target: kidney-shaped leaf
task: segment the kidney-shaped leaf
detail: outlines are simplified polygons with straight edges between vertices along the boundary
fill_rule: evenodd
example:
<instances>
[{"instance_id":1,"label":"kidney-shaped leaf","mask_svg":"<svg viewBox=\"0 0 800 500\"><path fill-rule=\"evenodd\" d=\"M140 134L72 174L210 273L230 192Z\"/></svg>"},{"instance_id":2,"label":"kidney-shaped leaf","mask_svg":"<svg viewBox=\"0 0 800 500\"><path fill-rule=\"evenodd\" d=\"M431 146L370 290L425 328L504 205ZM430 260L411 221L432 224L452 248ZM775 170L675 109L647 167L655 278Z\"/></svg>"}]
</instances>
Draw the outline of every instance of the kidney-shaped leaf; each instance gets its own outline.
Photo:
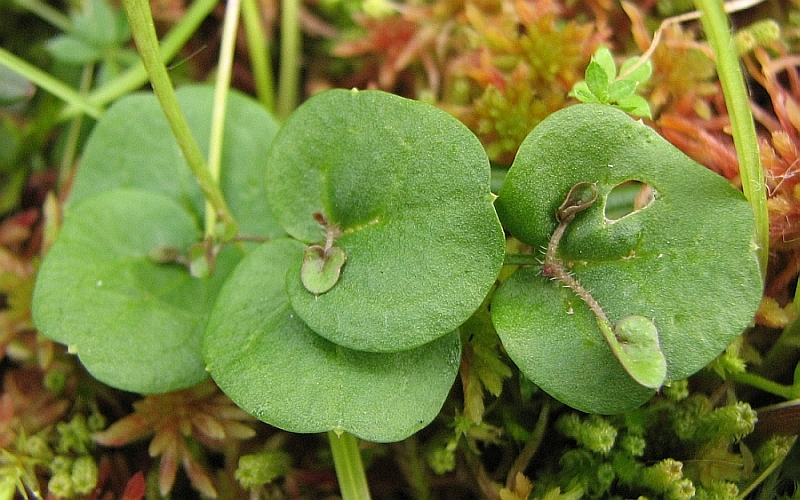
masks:
<instances>
[{"instance_id":1,"label":"kidney-shaped leaf","mask_svg":"<svg viewBox=\"0 0 800 500\"><path fill-rule=\"evenodd\" d=\"M315 96L297 110L279 132L268 155L268 196L273 213L289 234L305 242L322 242L325 233L313 215L318 212L341 233L334 244L345 252L346 261L335 286L321 295L308 291L301 280L300 264L287 274L287 286L293 309L316 332L337 344L358 350L388 352L413 348L453 331L478 308L499 274L504 252L504 236L492 203L489 162L478 140L460 122L434 107L381 92L333 90Z\"/></svg>"},{"instance_id":2,"label":"kidney-shaped leaf","mask_svg":"<svg viewBox=\"0 0 800 500\"><path fill-rule=\"evenodd\" d=\"M194 212L201 221L204 210L204 198L179 149L157 100L153 93L138 93L120 99L104 115L95 127L85 147L80 167L68 203L74 203L99 192L117 188L138 188L166 194ZM269 210L265 196L264 158L279 125L257 102L233 90L229 94L223 141L220 186L242 232L269 237L278 237L284 234ZM202 150L206 151L209 142L214 92L214 87L193 85L177 89L177 97L194 136Z\"/></svg>"},{"instance_id":3,"label":"kidney-shaped leaf","mask_svg":"<svg viewBox=\"0 0 800 500\"><path fill-rule=\"evenodd\" d=\"M576 280L593 295L612 322L634 314L653 320L667 364L667 381L687 377L707 364L747 327L755 312L761 297L761 279L752 241L753 215L742 194L723 178L693 162L649 128L608 106L583 104L557 112L541 123L523 143L501 190L496 207L505 226L516 238L537 248L546 246L557 225L555 213L572 186L583 181L597 184L599 200L571 221L559 247L559 258ZM653 394L629 378L613 355L588 307L569 289L539 274L539 268L519 270L499 288L492 305L494 323L510 356L528 377L565 403L585 411L612 413L635 406ZM605 217L607 197L614 187L632 179L653 188L653 199L645 206L616 220Z\"/></svg>"},{"instance_id":4,"label":"kidney-shaped leaf","mask_svg":"<svg viewBox=\"0 0 800 500\"><path fill-rule=\"evenodd\" d=\"M207 377L200 351L200 340L207 317L221 283L240 256L236 250L222 252L217 261L217 271L211 280L192 278L184 266L154 263L149 256L160 249L173 248L182 251L200 238L200 231L192 215L171 199L160 194L136 190L115 190L90 197L68 209L59 237L48 253L38 273L32 306L35 325L45 336L67 345L97 379L117 388L140 393L160 393L192 386Z\"/></svg>"},{"instance_id":5,"label":"kidney-shaped leaf","mask_svg":"<svg viewBox=\"0 0 800 500\"><path fill-rule=\"evenodd\" d=\"M289 268L301 262L304 251L303 245L293 240L275 240L250 252L237 267L220 293L203 340L203 352L210 373L220 387L241 407L261 420L287 431L305 433L342 430L371 441L386 442L402 440L429 423L438 414L457 373L460 356L460 340L455 332L416 349L397 353L370 353L354 351L334 344L319 336L304 324L293 311L285 290L283 277Z\"/></svg>"}]
</instances>

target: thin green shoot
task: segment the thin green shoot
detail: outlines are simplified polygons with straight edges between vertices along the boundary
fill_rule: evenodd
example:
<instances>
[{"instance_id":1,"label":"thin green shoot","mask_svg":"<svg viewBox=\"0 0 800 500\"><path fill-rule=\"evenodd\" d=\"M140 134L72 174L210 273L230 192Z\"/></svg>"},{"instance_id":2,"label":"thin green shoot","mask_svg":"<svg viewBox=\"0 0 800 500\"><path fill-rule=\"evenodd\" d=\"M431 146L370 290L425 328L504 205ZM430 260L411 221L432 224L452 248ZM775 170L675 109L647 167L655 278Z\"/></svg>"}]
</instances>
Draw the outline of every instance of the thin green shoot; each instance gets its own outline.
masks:
<instances>
[{"instance_id":1,"label":"thin green shoot","mask_svg":"<svg viewBox=\"0 0 800 500\"><path fill-rule=\"evenodd\" d=\"M301 35L299 21L299 0L281 0L281 32L282 36L281 43L277 113L279 119L284 120L292 113L297 106L299 99L301 43Z\"/></svg>"},{"instance_id":2,"label":"thin green shoot","mask_svg":"<svg viewBox=\"0 0 800 500\"><path fill-rule=\"evenodd\" d=\"M227 225L233 225L234 221L220 188L212 177L201 152L180 109L170 78L162 61L158 42L154 27L154 23L147 0L125 0L123 3L137 47L150 77L154 92L159 101L174 135L189 167L196 178L205 197L211 204L222 222Z\"/></svg>"},{"instance_id":3,"label":"thin green shoot","mask_svg":"<svg viewBox=\"0 0 800 500\"><path fill-rule=\"evenodd\" d=\"M15 4L33 13L56 28L63 32L68 32L72 30L72 22L70 18L46 3L39 0L14 0Z\"/></svg>"},{"instance_id":4,"label":"thin green shoot","mask_svg":"<svg viewBox=\"0 0 800 500\"><path fill-rule=\"evenodd\" d=\"M226 4L220 52L217 70L211 126L209 149L208 166L211 177L215 184L219 184L226 110L231 78L239 16L241 4L241 0L229 0ZM207 237L211 237L215 234L218 214L211 201L207 198L205 213L205 229Z\"/></svg>"},{"instance_id":5,"label":"thin green shoot","mask_svg":"<svg viewBox=\"0 0 800 500\"><path fill-rule=\"evenodd\" d=\"M160 45L161 61L170 61L184 45L196 32L202 22L218 4L218 0L197 0L188 7L186 12L180 20L162 40ZM89 93L86 98L88 103L93 107L101 109L121 97L138 89L147 82L148 76L143 63L140 61L133 65L129 69L106 84ZM68 104L58 117L59 121L69 119L84 111L79 107L68 101Z\"/></svg>"},{"instance_id":6,"label":"thin green shoot","mask_svg":"<svg viewBox=\"0 0 800 500\"><path fill-rule=\"evenodd\" d=\"M269 52L270 42L263 27L257 5L255 0L243 0L242 9L242 14L251 66L255 84L256 97L271 114L275 112L274 83L273 75L270 64Z\"/></svg>"},{"instance_id":7,"label":"thin green shoot","mask_svg":"<svg viewBox=\"0 0 800 500\"><path fill-rule=\"evenodd\" d=\"M341 431L328 431L328 437L341 494L343 500L367 500L371 499L363 463L358 445L358 439L351 434Z\"/></svg>"},{"instance_id":8,"label":"thin green shoot","mask_svg":"<svg viewBox=\"0 0 800 500\"><path fill-rule=\"evenodd\" d=\"M16 56L12 53L0 47L0 64L18 73L40 88L54 95L73 107L80 112L84 113L93 118L98 119L102 115L103 111L101 107L91 102L87 97L48 73L36 67Z\"/></svg>"},{"instance_id":9,"label":"thin green shoot","mask_svg":"<svg viewBox=\"0 0 800 500\"><path fill-rule=\"evenodd\" d=\"M730 27L723 3L719 0L695 0L695 4L703 14L700 19L716 58L716 66L730 120L734 143L739 161L739 168L743 192L750 203L755 216L755 240L763 279L765 276L769 251L769 222L765 176L759 153L757 137L749 100L736 47L730 32Z\"/></svg>"}]
</instances>

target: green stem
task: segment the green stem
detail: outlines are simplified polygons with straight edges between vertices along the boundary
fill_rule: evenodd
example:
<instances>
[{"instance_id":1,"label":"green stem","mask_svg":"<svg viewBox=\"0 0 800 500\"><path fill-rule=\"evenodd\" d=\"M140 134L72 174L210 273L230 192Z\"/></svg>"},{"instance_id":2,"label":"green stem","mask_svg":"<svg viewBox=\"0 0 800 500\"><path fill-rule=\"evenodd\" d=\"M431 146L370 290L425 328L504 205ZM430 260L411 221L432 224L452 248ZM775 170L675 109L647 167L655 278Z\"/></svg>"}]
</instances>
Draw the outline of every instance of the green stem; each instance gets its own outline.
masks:
<instances>
[{"instance_id":1,"label":"green stem","mask_svg":"<svg viewBox=\"0 0 800 500\"><path fill-rule=\"evenodd\" d=\"M358 446L358 439L345 431L340 434L329 430L328 435L341 494L343 500L371 500L361 455Z\"/></svg>"},{"instance_id":2,"label":"green stem","mask_svg":"<svg viewBox=\"0 0 800 500\"><path fill-rule=\"evenodd\" d=\"M279 82L277 112L279 118L286 119L297 106L299 96L301 37L299 21L299 0L281 0L281 48Z\"/></svg>"},{"instance_id":3,"label":"green stem","mask_svg":"<svg viewBox=\"0 0 800 500\"><path fill-rule=\"evenodd\" d=\"M503 265L506 266L517 266L538 265L542 264L541 258L534 254L505 254Z\"/></svg>"},{"instance_id":4,"label":"green stem","mask_svg":"<svg viewBox=\"0 0 800 500\"><path fill-rule=\"evenodd\" d=\"M147 0L124 0L123 4L130 23L133 36L156 95L173 133L188 165L196 178L206 198L212 205L222 221L226 223L234 223L221 191L209 172L202 154L180 109L170 78L162 61L152 16Z\"/></svg>"},{"instance_id":5,"label":"green stem","mask_svg":"<svg viewBox=\"0 0 800 500\"><path fill-rule=\"evenodd\" d=\"M800 397L798 389L794 386L786 386L778 383L756 374L748 372L737 373L729 374L727 378L736 382L745 384L775 395L788 399L795 399Z\"/></svg>"},{"instance_id":6,"label":"green stem","mask_svg":"<svg viewBox=\"0 0 800 500\"><path fill-rule=\"evenodd\" d=\"M225 118L233 64L236 35L241 4L241 0L228 0L224 18L220 52L215 89L211 126L209 149L208 168L215 185L218 185L220 177ZM212 236L217 222L217 211L209 199L206 203L205 220L206 236Z\"/></svg>"},{"instance_id":7,"label":"green stem","mask_svg":"<svg viewBox=\"0 0 800 500\"><path fill-rule=\"evenodd\" d=\"M69 17L47 4L38 0L15 0L14 2L19 6L28 10L58 29L63 32L69 32L73 29L72 22Z\"/></svg>"},{"instance_id":8,"label":"green stem","mask_svg":"<svg viewBox=\"0 0 800 500\"><path fill-rule=\"evenodd\" d=\"M63 185L72 176L83 119L83 115L77 115L71 122L67 132L64 150L61 161L59 175L59 185ZM92 84L95 68L95 64L89 64L83 67L80 85L80 91L85 94L90 88Z\"/></svg>"},{"instance_id":9,"label":"green stem","mask_svg":"<svg viewBox=\"0 0 800 500\"><path fill-rule=\"evenodd\" d=\"M743 500L770 476L781 465L789 454L788 452L780 456L773 461L756 479L737 496L737 500ZM793 446L794 446L797 436L790 438L791 441L788 447L790 451Z\"/></svg>"},{"instance_id":10,"label":"green stem","mask_svg":"<svg viewBox=\"0 0 800 500\"><path fill-rule=\"evenodd\" d=\"M43 89L58 97L78 110L96 119L102 115L103 110L99 107L90 102L88 98L64 83L42 70L32 65L8 51L0 47L0 64L18 73L30 81L38 87Z\"/></svg>"},{"instance_id":11,"label":"green stem","mask_svg":"<svg viewBox=\"0 0 800 500\"><path fill-rule=\"evenodd\" d=\"M800 350L800 319L796 319L786 326L778 338L769 350L763 357L763 361L758 369L758 373L763 376L772 377L779 376L789 367L796 363L798 350ZM796 308L800 305L800 288L798 288L793 301Z\"/></svg>"},{"instance_id":12,"label":"green stem","mask_svg":"<svg viewBox=\"0 0 800 500\"><path fill-rule=\"evenodd\" d=\"M522 451L515 460L507 475L506 482L506 488L513 489L517 474L524 473L537 451L543 441L549 420L550 406L550 397L545 397L535 426L530 440L525 445Z\"/></svg>"},{"instance_id":13,"label":"green stem","mask_svg":"<svg viewBox=\"0 0 800 500\"><path fill-rule=\"evenodd\" d=\"M738 154L740 175L744 194L752 206L756 221L755 234L755 241L758 246L758 254L763 278L765 274L769 249L769 222L764 171L760 159L756 133L747 92L737 52L730 31L730 26L721 0L695 0L695 4L702 13L701 22L706 33L707 39L716 57L716 66L730 119L735 148Z\"/></svg>"},{"instance_id":14,"label":"green stem","mask_svg":"<svg viewBox=\"0 0 800 500\"><path fill-rule=\"evenodd\" d=\"M218 0L197 0L191 4L181 19L163 39L160 47L161 61L170 61L191 37L203 21L218 3ZM89 93L88 100L91 105L100 108L137 89L147 82L148 76L144 64L140 61L125 72L107 84ZM71 104L60 113L59 120L69 119L80 113L83 110Z\"/></svg>"},{"instance_id":15,"label":"green stem","mask_svg":"<svg viewBox=\"0 0 800 500\"><path fill-rule=\"evenodd\" d=\"M273 75L270 67L269 44L255 0L243 0L242 9L243 19L251 65L253 73L257 98L267 110L273 113L275 109Z\"/></svg>"}]
</instances>

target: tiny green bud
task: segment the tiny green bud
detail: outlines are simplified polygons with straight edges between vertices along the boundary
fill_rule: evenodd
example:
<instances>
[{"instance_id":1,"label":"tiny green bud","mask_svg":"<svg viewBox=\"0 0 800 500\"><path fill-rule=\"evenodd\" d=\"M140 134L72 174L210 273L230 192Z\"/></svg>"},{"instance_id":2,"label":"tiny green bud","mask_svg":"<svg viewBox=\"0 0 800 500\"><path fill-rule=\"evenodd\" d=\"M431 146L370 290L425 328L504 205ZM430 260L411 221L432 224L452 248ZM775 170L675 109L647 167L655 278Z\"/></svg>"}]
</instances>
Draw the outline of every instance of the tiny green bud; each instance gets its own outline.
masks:
<instances>
[{"instance_id":1,"label":"tiny green bud","mask_svg":"<svg viewBox=\"0 0 800 500\"><path fill-rule=\"evenodd\" d=\"M683 441L689 440L693 438L697 430L701 418L712 410L711 403L706 396L700 395L694 395L681 402L672 414L672 424L673 430L678 438Z\"/></svg>"},{"instance_id":2,"label":"tiny green bud","mask_svg":"<svg viewBox=\"0 0 800 500\"><path fill-rule=\"evenodd\" d=\"M275 450L277 451L267 451L245 455L241 456L234 476L245 489L250 489L267 484L285 475L291 467L291 456L284 452Z\"/></svg>"},{"instance_id":3,"label":"tiny green bud","mask_svg":"<svg viewBox=\"0 0 800 500\"><path fill-rule=\"evenodd\" d=\"M157 247L148 254L148 259L155 263L162 264L174 263L179 261L181 257L180 251L174 247Z\"/></svg>"},{"instance_id":4,"label":"tiny green bud","mask_svg":"<svg viewBox=\"0 0 800 500\"><path fill-rule=\"evenodd\" d=\"M105 428L107 423L105 416L98 411L93 411L87 420L87 427L91 433L102 431Z\"/></svg>"},{"instance_id":5,"label":"tiny green bud","mask_svg":"<svg viewBox=\"0 0 800 500\"><path fill-rule=\"evenodd\" d=\"M753 431L757 420L757 416L748 403L741 402L718 408L707 414L701 418L697 428L696 437L702 440L718 442L719 441L737 441Z\"/></svg>"},{"instance_id":6,"label":"tiny green bud","mask_svg":"<svg viewBox=\"0 0 800 500\"><path fill-rule=\"evenodd\" d=\"M87 426L85 417L81 414L77 414L68 422L64 422L58 423L56 427L59 434L59 440L57 449L62 453L67 453L71 451L78 454L84 454L88 453L88 446L91 442L91 434Z\"/></svg>"},{"instance_id":7,"label":"tiny green bud","mask_svg":"<svg viewBox=\"0 0 800 500\"><path fill-rule=\"evenodd\" d=\"M738 498L739 494L739 488L733 483L725 481L712 481L703 485L696 493L695 500L725 500Z\"/></svg>"},{"instance_id":8,"label":"tiny green bud","mask_svg":"<svg viewBox=\"0 0 800 500\"><path fill-rule=\"evenodd\" d=\"M53 454L45 439L40 434L28 437L21 437L18 446L21 451L31 457L48 462L52 459Z\"/></svg>"},{"instance_id":9,"label":"tiny green bud","mask_svg":"<svg viewBox=\"0 0 800 500\"><path fill-rule=\"evenodd\" d=\"M51 370L46 372L43 381L45 387L50 391L57 395L62 394L66 386L67 378L66 373L60 370Z\"/></svg>"},{"instance_id":10,"label":"tiny green bud","mask_svg":"<svg viewBox=\"0 0 800 500\"><path fill-rule=\"evenodd\" d=\"M189 249L189 254L188 259L190 275L196 278L206 278L210 276L212 272L212 264L206 241L205 240L192 245Z\"/></svg>"},{"instance_id":11,"label":"tiny green bud","mask_svg":"<svg viewBox=\"0 0 800 500\"><path fill-rule=\"evenodd\" d=\"M72 478L70 472L59 472L51 476L48 482L48 491L57 497L68 498L73 495L72 482Z\"/></svg>"},{"instance_id":12,"label":"tiny green bud","mask_svg":"<svg viewBox=\"0 0 800 500\"><path fill-rule=\"evenodd\" d=\"M669 399L676 402L686 399L689 395L688 379L683 379L670 382L663 387L662 393Z\"/></svg>"},{"instance_id":13,"label":"tiny green bud","mask_svg":"<svg viewBox=\"0 0 800 500\"><path fill-rule=\"evenodd\" d=\"M781 35L781 27L774 19L765 19L756 22L744 29L736 33L735 38L736 48L740 55L744 54L751 51L756 47L769 45L779 40Z\"/></svg>"},{"instance_id":14,"label":"tiny green bud","mask_svg":"<svg viewBox=\"0 0 800 500\"><path fill-rule=\"evenodd\" d=\"M595 453L606 454L613 448L617 435L617 429L610 424L607 420L600 416L596 415L591 415L582 420L577 414L571 413L559 419L556 424L556 428L565 435L576 440L578 444Z\"/></svg>"},{"instance_id":15,"label":"tiny green bud","mask_svg":"<svg viewBox=\"0 0 800 500\"><path fill-rule=\"evenodd\" d=\"M66 456L61 455L57 456L50 462L49 467L52 475L65 474L70 474L71 468L72 468L73 460Z\"/></svg>"},{"instance_id":16,"label":"tiny green bud","mask_svg":"<svg viewBox=\"0 0 800 500\"><path fill-rule=\"evenodd\" d=\"M334 242L341 234L337 225L330 223L322 213L317 212L312 215L325 231L326 237L324 246L320 245L313 245L308 247L305 252L301 269L301 280L305 288L310 292L317 295L327 292L337 283L340 277L342 268L346 261L346 254L341 248L334 246Z\"/></svg>"},{"instance_id":17,"label":"tiny green bud","mask_svg":"<svg viewBox=\"0 0 800 500\"><path fill-rule=\"evenodd\" d=\"M796 436L776 436L770 438L759 447L755 454L755 460L760 468L766 468L774 462L785 457L789 452L796 439Z\"/></svg>"},{"instance_id":18,"label":"tiny green bud","mask_svg":"<svg viewBox=\"0 0 800 500\"><path fill-rule=\"evenodd\" d=\"M646 442L644 438L640 436L626 435L620 441L620 449L630 456L637 457L643 456L646 446Z\"/></svg>"},{"instance_id":19,"label":"tiny green bud","mask_svg":"<svg viewBox=\"0 0 800 500\"><path fill-rule=\"evenodd\" d=\"M669 457L649 467L642 469L641 474L641 484L650 489L658 493L664 493L670 488L672 484L677 482L683 478L682 468L684 464Z\"/></svg>"},{"instance_id":20,"label":"tiny green bud","mask_svg":"<svg viewBox=\"0 0 800 500\"><path fill-rule=\"evenodd\" d=\"M98 469L93 457L88 455L84 455L79 457L74 461L71 472L72 489L78 494L84 495L89 493L97 487L98 477Z\"/></svg>"},{"instance_id":21,"label":"tiny green bud","mask_svg":"<svg viewBox=\"0 0 800 500\"><path fill-rule=\"evenodd\" d=\"M427 456L427 460L429 465L435 474L442 475L452 471L455 469L455 454L443 447L435 447Z\"/></svg>"},{"instance_id":22,"label":"tiny green bud","mask_svg":"<svg viewBox=\"0 0 800 500\"><path fill-rule=\"evenodd\" d=\"M665 500L689 500L695 497L696 489L692 481L689 479L684 478L671 484L665 495ZM735 497L727 497L731 499Z\"/></svg>"},{"instance_id":23,"label":"tiny green bud","mask_svg":"<svg viewBox=\"0 0 800 500\"><path fill-rule=\"evenodd\" d=\"M330 290L339 280L342 268L346 260L346 256L344 251L337 247L333 247L327 250L318 245L314 245L307 248L304 254L303 263L301 269L301 279L305 288L316 295L324 293Z\"/></svg>"},{"instance_id":24,"label":"tiny green bud","mask_svg":"<svg viewBox=\"0 0 800 500\"><path fill-rule=\"evenodd\" d=\"M616 474L611 463L605 463L599 465L596 473L597 485L594 487L599 491L607 491L612 485L616 478Z\"/></svg>"}]
</instances>

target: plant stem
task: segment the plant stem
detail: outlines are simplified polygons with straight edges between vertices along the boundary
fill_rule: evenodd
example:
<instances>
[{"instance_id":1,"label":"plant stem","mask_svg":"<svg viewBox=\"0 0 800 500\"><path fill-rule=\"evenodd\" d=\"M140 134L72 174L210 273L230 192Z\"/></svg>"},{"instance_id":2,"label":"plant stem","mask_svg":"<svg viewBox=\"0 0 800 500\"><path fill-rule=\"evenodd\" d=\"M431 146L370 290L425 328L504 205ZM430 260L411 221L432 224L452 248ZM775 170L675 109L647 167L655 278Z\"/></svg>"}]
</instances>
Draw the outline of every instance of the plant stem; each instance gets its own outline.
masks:
<instances>
[{"instance_id":1,"label":"plant stem","mask_svg":"<svg viewBox=\"0 0 800 500\"><path fill-rule=\"evenodd\" d=\"M434 498L431 492L427 474L427 467L424 459L420 456L418 439L416 435L413 435L408 438L392 446L398 457L399 466L413 493L412 495L415 500L431 500Z\"/></svg>"},{"instance_id":2,"label":"plant stem","mask_svg":"<svg viewBox=\"0 0 800 500\"><path fill-rule=\"evenodd\" d=\"M300 75L301 37L299 21L299 0L281 0L281 49L277 112L279 119L286 119L297 106L299 95Z\"/></svg>"},{"instance_id":3,"label":"plant stem","mask_svg":"<svg viewBox=\"0 0 800 500\"><path fill-rule=\"evenodd\" d=\"M181 19L163 39L160 46L161 60L168 61L172 59L186 42L194 34L201 23L218 3L218 0L197 0L190 5ZM147 81L148 75L141 61L107 84L91 92L88 97L89 104L96 107L102 108L122 96L138 89ZM59 120L65 120L73 117L83 111L74 105L70 104L60 113Z\"/></svg>"},{"instance_id":4,"label":"plant stem","mask_svg":"<svg viewBox=\"0 0 800 500\"><path fill-rule=\"evenodd\" d=\"M512 489L518 473L523 473L538 450L543 440L549 419L550 407L550 397L545 397L535 426L530 440L525 445L523 449L514 462L507 475L505 488Z\"/></svg>"},{"instance_id":5,"label":"plant stem","mask_svg":"<svg viewBox=\"0 0 800 500\"><path fill-rule=\"evenodd\" d=\"M734 143L738 156L743 192L751 205L755 216L755 237L762 274L765 277L769 249L769 220L766 199L766 189L764 172L761 164L756 133L747 92L736 49L730 33L730 26L721 0L695 0L695 4L703 14L700 20L706 33L707 39L716 57L716 66L731 124Z\"/></svg>"},{"instance_id":6,"label":"plant stem","mask_svg":"<svg viewBox=\"0 0 800 500\"><path fill-rule=\"evenodd\" d=\"M742 383L772 394L788 399L795 399L800 397L800 392L799 387L783 385L756 374L747 372L729 374L727 378L738 383Z\"/></svg>"},{"instance_id":7,"label":"plant stem","mask_svg":"<svg viewBox=\"0 0 800 500\"><path fill-rule=\"evenodd\" d=\"M358 446L358 438L344 431L340 434L329 430L328 435L341 494L343 500L371 500L361 455Z\"/></svg>"},{"instance_id":8,"label":"plant stem","mask_svg":"<svg viewBox=\"0 0 800 500\"><path fill-rule=\"evenodd\" d=\"M206 198L212 205L222 221L226 223L233 223L233 218L228 208L221 191L209 172L202 154L180 109L170 78L162 61L153 21L147 0L124 0L123 5L129 20L134 38L156 95L184 157L197 180Z\"/></svg>"},{"instance_id":9,"label":"plant stem","mask_svg":"<svg viewBox=\"0 0 800 500\"><path fill-rule=\"evenodd\" d=\"M775 459L757 478L736 497L737 500L743 500L771 475L784 461L789 454L788 451L787 453ZM794 446L797 436L791 437L791 442L789 445L789 451Z\"/></svg>"},{"instance_id":10,"label":"plant stem","mask_svg":"<svg viewBox=\"0 0 800 500\"><path fill-rule=\"evenodd\" d=\"M556 218L559 224L553 233L547 247L542 268L542 275L550 276L572 290L590 309L598 320L598 324L603 323L609 330L613 331L613 326L600 305L594 297L576 280L566 271L557 255L557 250L564 233L576 214L586 209L596 201L598 194L597 186L593 183L581 182L571 188L565 200L556 212ZM593 194L590 199L583 200L580 191L585 187L590 187ZM606 329L602 332L606 335Z\"/></svg>"},{"instance_id":11,"label":"plant stem","mask_svg":"<svg viewBox=\"0 0 800 500\"><path fill-rule=\"evenodd\" d=\"M253 73L257 98L269 112L273 113L275 108L273 74L270 66L269 44L255 0L243 0L242 9L243 19L251 65Z\"/></svg>"},{"instance_id":12,"label":"plant stem","mask_svg":"<svg viewBox=\"0 0 800 500\"><path fill-rule=\"evenodd\" d=\"M63 32L68 32L72 30L72 22L69 17L63 14L58 10L43 2L38 0L13 0L17 5L28 10L58 29Z\"/></svg>"},{"instance_id":13,"label":"plant stem","mask_svg":"<svg viewBox=\"0 0 800 500\"><path fill-rule=\"evenodd\" d=\"M217 73L213 106L209 147L208 169L215 184L219 185L222 152L227 101L230 85L241 0L228 0L225 12ZM215 230L218 215L212 203L207 198L205 214L205 228L207 237L212 236Z\"/></svg>"},{"instance_id":14,"label":"plant stem","mask_svg":"<svg viewBox=\"0 0 800 500\"><path fill-rule=\"evenodd\" d=\"M88 98L64 83L52 76L48 73L32 65L8 51L0 47L0 64L18 73L33 83L38 87L43 89L58 97L78 110L96 119L102 115L103 111L101 108L90 102Z\"/></svg>"},{"instance_id":15,"label":"plant stem","mask_svg":"<svg viewBox=\"0 0 800 500\"><path fill-rule=\"evenodd\" d=\"M71 122L67 132L64 151L62 157L59 172L59 185L63 185L71 177L75 163L76 153L81 129L83 121L83 115L77 115ZM83 67L81 77L80 90L83 94L87 93L92 84L95 67L95 64L89 64Z\"/></svg>"},{"instance_id":16,"label":"plant stem","mask_svg":"<svg viewBox=\"0 0 800 500\"><path fill-rule=\"evenodd\" d=\"M506 253L504 259L503 266L516 266L537 265L541 265L541 258L534 254L517 254L519 253L511 254Z\"/></svg>"}]
</instances>

